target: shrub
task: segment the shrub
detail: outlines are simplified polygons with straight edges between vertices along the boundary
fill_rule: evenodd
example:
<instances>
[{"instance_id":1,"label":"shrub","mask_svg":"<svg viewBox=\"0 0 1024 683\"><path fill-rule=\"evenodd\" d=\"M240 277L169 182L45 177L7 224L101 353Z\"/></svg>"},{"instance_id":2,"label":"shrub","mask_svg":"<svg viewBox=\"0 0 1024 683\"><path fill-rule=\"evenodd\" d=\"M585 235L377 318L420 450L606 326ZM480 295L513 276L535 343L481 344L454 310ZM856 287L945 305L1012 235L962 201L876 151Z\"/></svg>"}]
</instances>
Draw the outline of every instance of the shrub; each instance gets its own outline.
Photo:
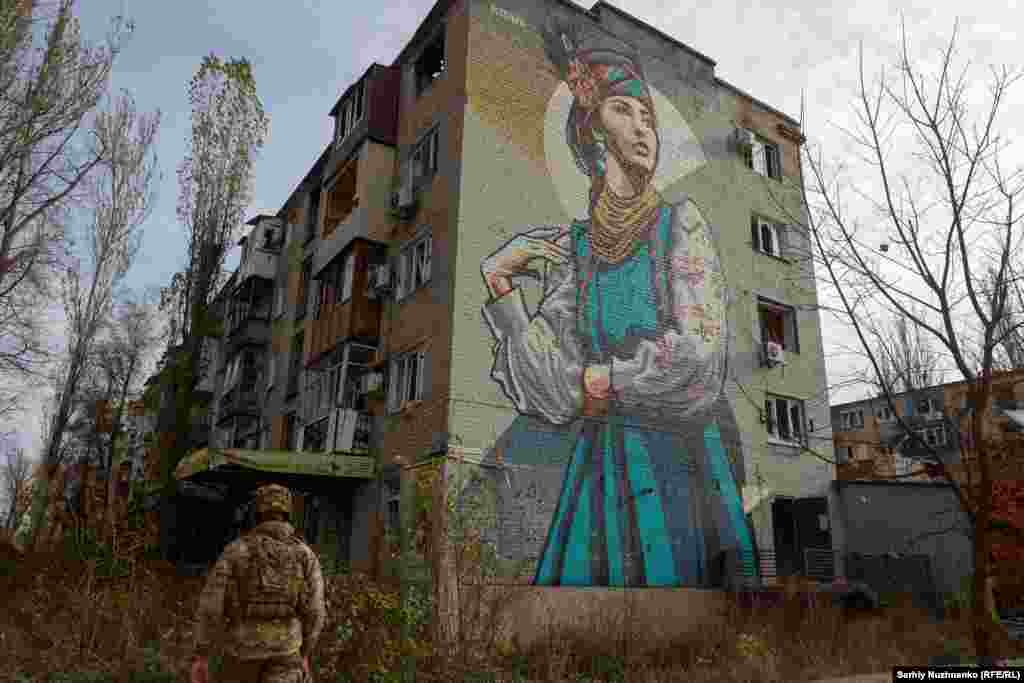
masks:
<instances>
[{"instance_id":1,"label":"shrub","mask_svg":"<svg viewBox=\"0 0 1024 683\"><path fill-rule=\"evenodd\" d=\"M90 529L77 529L73 533L65 534L63 540L63 554L68 560L85 562L92 560L96 560L96 576L104 578L117 578L129 576L129 564L121 558L115 557L111 548L107 545L99 542L94 531Z\"/></svg>"},{"instance_id":2,"label":"shrub","mask_svg":"<svg viewBox=\"0 0 1024 683\"><path fill-rule=\"evenodd\" d=\"M422 657L431 653L425 639L429 628L430 602L429 591L414 585L409 587L408 598L403 607L398 590L375 584L362 574L332 576L326 580L326 595L329 608L328 619L316 659L322 675L327 674L325 680L354 681L382 683L395 679L404 655ZM411 639L403 645L402 636L403 621L408 625Z\"/></svg>"},{"instance_id":3,"label":"shrub","mask_svg":"<svg viewBox=\"0 0 1024 683\"><path fill-rule=\"evenodd\" d=\"M163 670L159 654L159 646L155 643L151 643L144 647L142 652L143 658L143 670L131 673L129 679L129 683L174 683L177 679L176 675L172 672L168 672Z\"/></svg>"}]
</instances>

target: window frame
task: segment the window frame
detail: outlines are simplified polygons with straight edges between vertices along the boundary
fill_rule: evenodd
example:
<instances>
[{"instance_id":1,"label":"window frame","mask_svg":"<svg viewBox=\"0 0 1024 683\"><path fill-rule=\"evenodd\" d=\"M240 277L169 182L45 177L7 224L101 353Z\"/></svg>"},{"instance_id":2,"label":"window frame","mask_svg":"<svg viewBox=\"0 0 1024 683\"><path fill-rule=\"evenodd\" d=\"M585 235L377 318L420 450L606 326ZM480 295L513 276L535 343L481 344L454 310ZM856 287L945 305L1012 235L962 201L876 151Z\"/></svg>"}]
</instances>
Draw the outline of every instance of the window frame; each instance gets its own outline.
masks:
<instances>
[{"instance_id":1,"label":"window frame","mask_svg":"<svg viewBox=\"0 0 1024 683\"><path fill-rule=\"evenodd\" d=\"M300 269L296 304L295 319L298 320L304 319L308 315L310 282L312 279L313 258L310 256L303 260Z\"/></svg>"},{"instance_id":2,"label":"window frame","mask_svg":"<svg viewBox=\"0 0 1024 683\"><path fill-rule=\"evenodd\" d=\"M334 144L336 148L340 146L365 116L366 110L366 79L362 77L353 87L352 91L342 102L338 109L335 127Z\"/></svg>"},{"instance_id":3,"label":"window frame","mask_svg":"<svg viewBox=\"0 0 1024 683\"><path fill-rule=\"evenodd\" d=\"M751 236L752 248L759 253L781 259L786 258L782 248L781 235L786 228L784 224L756 214L751 214ZM764 247L764 235L766 227L769 230L773 249L768 251Z\"/></svg>"},{"instance_id":4,"label":"window frame","mask_svg":"<svg viewBox=\"0 0 1024 683\"><path fill-rule=\"evenodd\" d=\"M429 228L424 230L414 238L401 246L395 263L396 269L396 301L402 301L430 283L432 278L433 268L433 243L432 232ZM421 246L425 249L425 257L421 260L417 253Z\"/></svg>"},{"instance_id":5,"label":"window frame","mask_svg":"<svg viewBox=\"0 0 1024 683\"><path fill-rule=\"evenodd\" d=\"M432 180L437 173L439 165L439 125L434 125L417 140L413 147L409 157L409 171L413 189L418 191ZM417 158L422 154L426 154L426 161L417 162Z\"/></svg>"},{"instance_id":6,"label":"window frame","mask_svg":"<svg viewBox=\"0 0 1024 683\"><path fill-rule=\"evenodd\" d=\"M317 235L319 231L320 217L320 211L322 207L322 200L323 188L318 184L310 193L310 198L307 204L306 231L304 238L304 244L311 242Z\"/></svg>"},{"instance_id":7,"label":"window frame","mask_svg":"<svg viewBox=\"0 0 1024 683\"><path fill-rule=\"evenodd\" d=\"M314 305L313 319L318 321L321 320L324 313L324 307L330 304L333 297L330 290L333 284L330 278L326 277L315 278L317 283L316 290L316 295Z\"/></svg>"},{"instance_id":8,"label":"window frame","mask_svg":"<svg viewBox=\"0 0 1024 683\"><path fill-rule=\"evenodd\" d=\"M303 452L309 452L324 453L330 451L327 447L330 436L329 431L329 415L325 417L311 421L303 426ZM308 431L317 427L323 423L322 432L322 440L323 444L320 450L312 451L308 448L309 440L307 437Z\"/></svg>"},{"instance_id":9,"label":"window frame","mask_svg":"<svg viewBox=\"0 0 1024 683\"><path fill-rule=\"evenodd\" d=\"M909 476L913 469L914 461L898 452L893 454L893 467L895 475L901 477Z\"/></svg>"},{"instance_id":10,"label":"window frame","mask_svg":"<svg viewBox=\"0 0 1024 683\"><path fill-rule=\"evenodd\" d=\"M286 396L289 397L300 394L302 389L302 381L304 333L301 331L292 336L290 348L289 370L286 391Z\"/></svg>"},{"instance_id":11,"label":"window frame","mask_svg":"<svg viewBox=\"0 0 1024 683\"><path fill-rule=\"evenodd\" d=\"M808 442L808 423L806 411L806 404L804 400L766 392L763 407L766 431L770 442L791 446L805 446ZM777 416L780 405L784 407L785 420L779 420ZM793 416L797 418L798 428L793 430ZM797 431L796 438L791 438ZM794 409L798 412L794 416ZM783 434L783 427L786 434Z\"/></svg>"},{"instance_id":12,"label":"window frame","mask_svg":"<svg viewBox=\"0 0 1024 683\"><path fill-rule=\"evenodd\" d=\"M771 142L763 142L763 146L765 158L765 176L775 179L781 179L781 152L780 147L777 143Z\"/></svg>"},{"instance_id":13,"label":"window frame","mask_svg":"<svg viewBox=\"0 0 1024 683\"><path fill-rule=\"evenodd\" d=\"M744 151L744 161L746 166L759 175L777 180L782 178L781 165L781 148L778 143L768 140L762 136L755 133L755 141L749 148Z\"/></svg>"},{"instance_id":14,"label":"window frame","mask_svg":"<svg viewBox=\"0 0 1024 683\"><path fill-rule=\"evenodd\" d=\"M850 431L860 429L864 429L865 424L864 419L864 412L863 408L854 408L840 411L840 423L842 431Z\"/></svg>"},{"instance_id":15,"label":"window frame","mask_svg":"<svg viewBox=\"0 0 1024 683\"><path fill-rule=\"evenodd\" d=\"M398 355L389 362L388 391L387 405L389 413L398 413L415 403L422 401L425 394L425 369L427 361L427 353L422 349L416 349ZM409 372L415 368L415 373Z\"/></svg>"},{"instance_id":16,"label":"window frame","mask_svg":"<svg viewBox=\"0 0 1024 683\"><path fill-rule=\"evenodd\" d=\"M355 255L353 250L349 248L341 254L341 262L336 266L337 270L335 289L335 303L340 304L347 303L352 299L354 287L355 261Z\"/></svg>"},{"instance_id":17,"label":"window frame","mask_svg":"<svg viewBox=\"0 0 1024 683\"><path fill-rule=\"evenodd\" d=\"M282 286L275 286L273 298L273 311L272 316L276 319L282 317L285 313L286 308L287 288Z\"/></svg>"},{"instance_id":18,"label":"window frame","mask_svg":"<svg viewBox=\"0 0 1024 683\"><path fill-rule=\"evenodd\" d=\"M349 220L360 205L359 188L359 179L360 161L358 152L354 151L340 169L331 179L329 188L323 190L326 194L326 202L321 234L323 239L329 238L342 223Z\"/></svg>"},{"instance_id":19,"label":"window frame","mask_svg":"<svg viewBox=\"0 0 1024 683\"><path fill-rule=\"evenodd\" d=\"M426 42L412 65L415 97L420 97L430 90L436 82L442 79L447 72L447 43L445 33L446 26L442 24L437 33ZM431 74L426 74L426 69L422 66L431 50L436 48L440 42L440 70Z\"/></svg>"},{"instance_id":20,"label":"window frame","mask_svg":"<svg viewBox=\"0 0 1024 683\"><path fill-rule=\"evenodd\" d=\"M920 438L921 442L930 447L935 448L941 448L948 445L948 435L944 424L938 424L919 428L914 430L915 434Z\"/></svg>"},{"instance_id":21,"label":"window frame","mask_svg":"<svg viewBox=\"0 0 1024 683\"><path fill-rule=\"evenodd\" d=\"M918 399L916 407L917 412L919 415L926 416L934 415L942 413L941 404L933 396L925 396ZM923 410L920 408L924 405L928 405L928 410Z\"/></svg>"},{"instance_id":22,"label":"window frame","mask_svg":"<svg viewBox=\"0 0 1024 683\"><path fill-rule=\"evenodd\" d=\"M292 451L297 450L299 432L298 415L294 410L284 415L284 424L283 428L284 434L284 441L283 445L285 450Z\"/></svg>"},{"instance_id":23,"label":"window frame","mask_svg":"<svg viewBox=\"0 0 1024 683\"><path fill-rule=\"evenodd\" d=\"M759 295L756 302L757 318L758 325L761 335L761 344L766 344L770 341L777 341L768 337L768 330L765 318L763 314L764 311L777 312L783 316L783 338L780 342L785 353L800 354L799 326L795 307ZM792 332L792 339L787 342L788 336L787 331Z\"/></svg>"}]
</instances>

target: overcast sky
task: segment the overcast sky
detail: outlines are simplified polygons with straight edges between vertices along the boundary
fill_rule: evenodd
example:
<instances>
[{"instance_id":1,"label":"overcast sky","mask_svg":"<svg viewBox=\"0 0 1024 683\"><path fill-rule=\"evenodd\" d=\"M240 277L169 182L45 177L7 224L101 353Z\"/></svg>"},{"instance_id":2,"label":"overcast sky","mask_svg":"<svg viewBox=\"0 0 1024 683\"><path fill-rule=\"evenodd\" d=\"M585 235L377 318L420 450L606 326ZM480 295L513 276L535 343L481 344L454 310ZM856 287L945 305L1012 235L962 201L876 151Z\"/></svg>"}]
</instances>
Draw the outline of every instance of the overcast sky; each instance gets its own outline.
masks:
<instances>
[{"instance_id":1,"label":"overcast sky","mask_svg":"<svg viewBox=\"0 0 1024 683\"><path fill-rule=\"evenodd\" d=\"M256 167L254 204L248 214L277 211L332 135L328 112L341 92L374 61L389 65L434 4L434 0L329 0L249 1L239 0L181 0L172 3L147 0L83 0L79 5L85 36L101 37L109 16L122 12L135 20L136 30L117 63L112 85L132 91L140 108L158 108L164 113L158 149L164 176L158 205L146 229L143 248L130 276L132 286L163 286L183 262L183 233L174 216L177 194L176 170L190 129L186 87L202 57L212 51L223 57L246 56L253 62L258 92L271 119L270 138ZM846 123L856 74L857 45L863 41L869 72L891 62L899 37L899 17L887 0L820 2L773 0L690 3L677 0L613 0L617 6L716 60L718 76L794 117L799 117L802 91L806 93L807 137L822 141L827 151L841 151L832 123ZM961 23L960 51L974 62L1019 64L1024 10L1015 0L977 0L967 3L913 1L901 4L911 39L922 53L940 48L958 18ZM1024 117L1024 83L1016 91L1005 121L1018 125ZM844 361L826 327L826 350L834 382ZM31 416L23 424L35 426L39 421Z\"/></svg>"}]
</instances>

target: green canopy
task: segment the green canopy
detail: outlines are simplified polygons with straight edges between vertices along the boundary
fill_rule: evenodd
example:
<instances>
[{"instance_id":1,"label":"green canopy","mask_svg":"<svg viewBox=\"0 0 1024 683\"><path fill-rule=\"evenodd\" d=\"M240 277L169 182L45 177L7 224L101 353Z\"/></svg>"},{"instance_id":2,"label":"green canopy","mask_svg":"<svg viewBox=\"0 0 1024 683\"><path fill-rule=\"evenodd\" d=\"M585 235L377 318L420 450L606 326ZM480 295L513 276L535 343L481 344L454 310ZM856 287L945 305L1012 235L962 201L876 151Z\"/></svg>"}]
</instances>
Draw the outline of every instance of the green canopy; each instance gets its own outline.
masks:
<instances>
[{"instance_id":1,"label":"green canopy","mask_svg":"<svg viewBox=\"0 0 1024 683\"><path fill-rule=\"evenodd\" d=\"M237 467L266 472L289 474L300 474L347 478L371 479L375 475L374 461L372 457L334 452L308 452L277 450L257 450L204 448L190 454L180 461L175 471L175 478L183 480L206 471Z\"/></svg>"}]
</instances>

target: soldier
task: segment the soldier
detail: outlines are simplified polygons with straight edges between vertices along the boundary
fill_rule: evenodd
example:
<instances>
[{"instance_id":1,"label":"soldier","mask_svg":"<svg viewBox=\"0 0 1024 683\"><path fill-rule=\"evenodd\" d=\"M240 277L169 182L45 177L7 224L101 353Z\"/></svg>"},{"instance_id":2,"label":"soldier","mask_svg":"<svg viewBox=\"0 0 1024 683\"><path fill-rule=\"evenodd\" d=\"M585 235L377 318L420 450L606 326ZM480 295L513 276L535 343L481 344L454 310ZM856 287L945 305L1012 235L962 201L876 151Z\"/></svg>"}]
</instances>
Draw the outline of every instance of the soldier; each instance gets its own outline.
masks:
<instances>
[{"instance_id":1,"label":"soldier","mask_svg":"<svg viewBox=\"0 0 1024 683\"><path fill-rule=\"evenodd\" d=\"M224 669L220 680L243 683L297 683L311 679L308 658L323 628L326 616L322 572L316 555L296 534L288 520L292 509L292 497L288 488L270 483L257 489L254 502L257 523L254 529L228 545L211 571L199 601L191 677L192 683L208 683L208 655L220 625L227 635Z\"/></svg>"}]
</instances>

